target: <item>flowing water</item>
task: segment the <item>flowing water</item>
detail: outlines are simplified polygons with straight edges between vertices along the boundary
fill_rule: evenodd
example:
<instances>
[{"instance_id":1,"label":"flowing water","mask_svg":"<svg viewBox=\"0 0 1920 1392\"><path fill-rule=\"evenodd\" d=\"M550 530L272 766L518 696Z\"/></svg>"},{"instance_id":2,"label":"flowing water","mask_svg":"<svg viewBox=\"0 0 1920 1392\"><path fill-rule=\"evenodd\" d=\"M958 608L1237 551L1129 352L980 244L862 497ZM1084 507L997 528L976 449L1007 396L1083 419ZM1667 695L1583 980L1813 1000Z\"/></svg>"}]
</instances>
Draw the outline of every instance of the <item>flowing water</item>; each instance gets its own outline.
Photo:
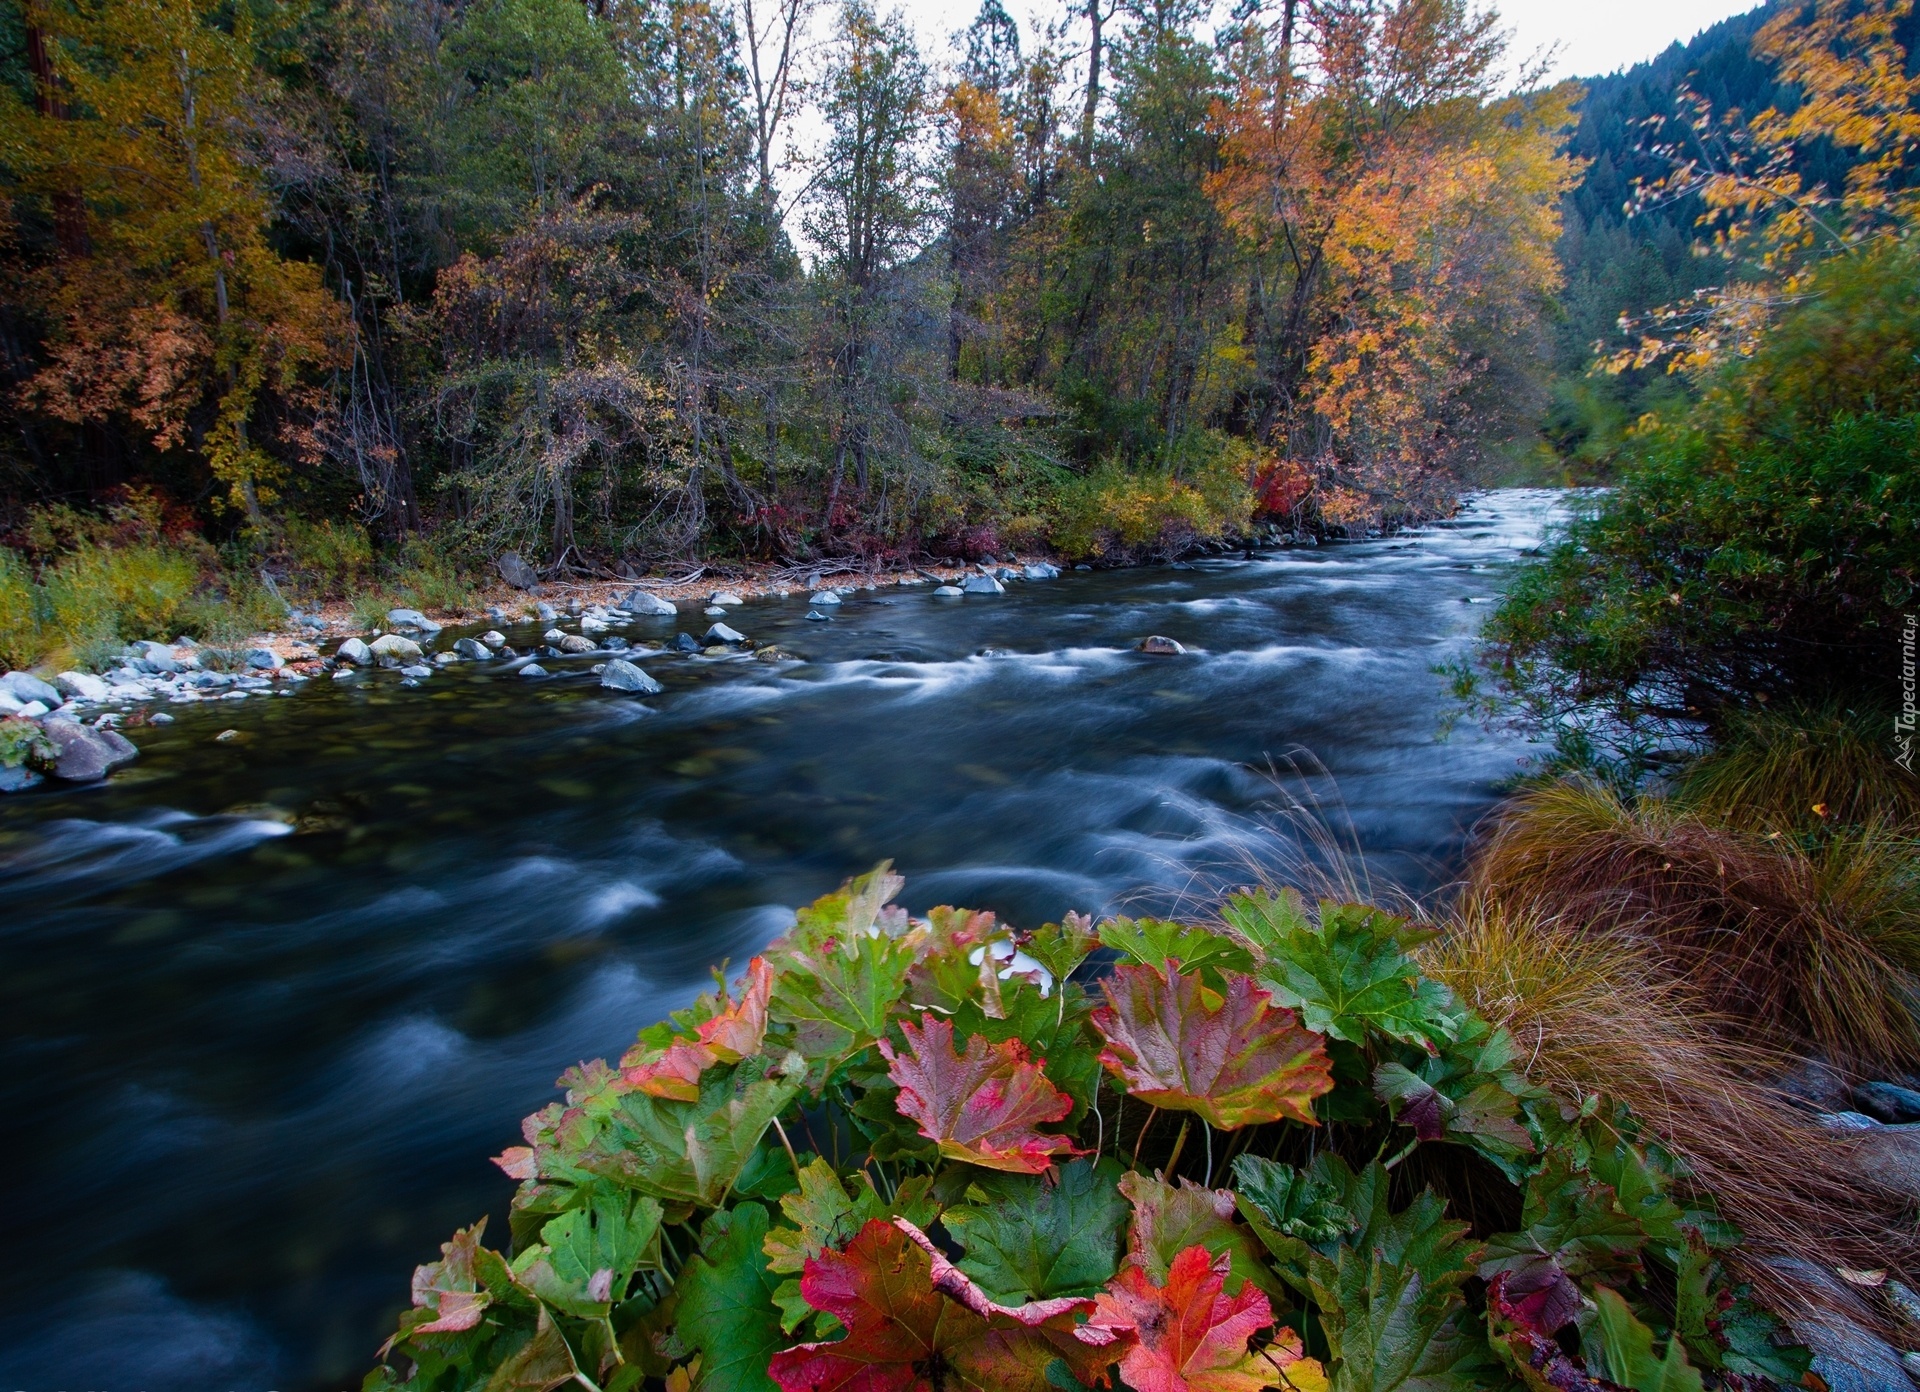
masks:
<instances>
[{"instance_id":1,"label":"flowing water","mask_svg":"<svg viewBox=\"0 0 1920 1392\"><path fill-rule=\"evenodd\" d=\"M1481 494L1458 518L1406 537L1022 584L1002 598L935 599L927 586L850 595L832 623L806 622L804 599L753 601L729 622L805 657L798 665L660 657L647 662L667 691L644 701L599 689L581 658L542 684L473 664L408 690L387 674L313 683L293 697L183 707L175 724L140 732L141 760L103 787L0 801L0 1139L13 1180L0 1289L0 1389L309 1389L355 1385L405 1298L408 1274L455 1227L503 1210L512 1185L488 1163L571 1060L619 1053L637 1029L695 993L710 963L747 958L804 902L887 856L905 873L909 908L960 902L1031 926L1067 911L1174 906L1297 854L1288 807L1302 797L1363 851L1376 884L1428 889L1455 866L1466 833L1527 749L1472 725L1437 739L1447 701L1435 664L1463 655L1507 564L1538 541L1558 502L1549 492ZM1130 649L1150 632L1188 644L1188 657L1147 657ZM1274 779L1305 751L1325 774ZM632 637L671 637L669 620L640 620Z\"/></svg>"}]
</instances>

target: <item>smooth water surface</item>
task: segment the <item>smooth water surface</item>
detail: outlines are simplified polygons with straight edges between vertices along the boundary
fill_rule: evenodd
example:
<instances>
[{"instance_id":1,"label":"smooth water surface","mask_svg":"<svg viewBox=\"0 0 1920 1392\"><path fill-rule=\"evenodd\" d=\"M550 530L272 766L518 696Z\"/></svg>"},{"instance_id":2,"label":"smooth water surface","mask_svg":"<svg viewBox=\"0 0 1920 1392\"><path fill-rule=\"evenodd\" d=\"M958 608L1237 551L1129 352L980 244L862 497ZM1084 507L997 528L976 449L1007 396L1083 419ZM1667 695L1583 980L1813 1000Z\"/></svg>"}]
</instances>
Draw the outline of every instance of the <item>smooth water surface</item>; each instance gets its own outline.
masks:
<instances>
[{"instance_id":1,"label":"smooth water surface","mask_svg":"<svg viewBox=\"0 0 1920 1392\"><path fill-rule=\"evenodd\" d=\"M888 856L906 873L909 908L960 902L1030 926L1072 910L1165 907L1289 859L1285 807L1306 789L1360 845L1377 880L1419 890L1442 878L1524 747L1470 726L1437 740L1446 698L1434 665L1463 654L1507 563L1539 540L1556 495L1518 491L1481 495L1456 519L1407 537L1017 585L1004 597L933 598L928 586L850 595L832 623L806 622L804 597L752 602L728 622L804 656L799 664L648 658L666 693L646 700L600 690L582 658L542 684L478 664L454 668L409 691L388 674L312 682L296 696L182 707L176 725L137 732L143 758L105 787L0 802L0 1114L14 1193L0 1278L0 1389L310 1389L355 1386L406 1297L408 1273L455 1227L504 1209L512 1184L489 1164L571 1060L619 1053L636 1030L700 989L709 963L747 958L803 903ZM1328 777L1275 782L1268 770L1305 751ZM1145 657L1130 649L1150 632L1188 644L1186 658ZM640 620L631 638L670 638L670 620Z\"/></svg>"}]
</instances>

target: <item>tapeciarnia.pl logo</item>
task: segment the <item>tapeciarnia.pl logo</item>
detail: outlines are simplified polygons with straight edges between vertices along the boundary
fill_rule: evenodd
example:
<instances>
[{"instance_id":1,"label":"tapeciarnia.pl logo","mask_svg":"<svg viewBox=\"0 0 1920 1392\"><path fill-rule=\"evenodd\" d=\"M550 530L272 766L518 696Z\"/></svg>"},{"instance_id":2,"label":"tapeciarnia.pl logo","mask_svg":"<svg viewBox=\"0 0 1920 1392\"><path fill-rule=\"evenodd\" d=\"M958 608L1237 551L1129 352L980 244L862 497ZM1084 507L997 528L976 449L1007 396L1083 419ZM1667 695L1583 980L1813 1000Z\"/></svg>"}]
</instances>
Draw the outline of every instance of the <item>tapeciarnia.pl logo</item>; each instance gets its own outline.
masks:
<instances>
[{"instance_id":1,"label":"tapeciarnia.pl logo","mask_svg":"<svg viewBox=\"0 0 1920 1392\"><path fill-rule=\"evenodd\" d=\"M1895 742L1899 750L1895 761L1909 773L1913 772L1914 742L1917 715L1916 700L1916 615L1908 614L1905 618L1901 641L1901 709L1894 722Z\"/></svg>"}]
</instances>

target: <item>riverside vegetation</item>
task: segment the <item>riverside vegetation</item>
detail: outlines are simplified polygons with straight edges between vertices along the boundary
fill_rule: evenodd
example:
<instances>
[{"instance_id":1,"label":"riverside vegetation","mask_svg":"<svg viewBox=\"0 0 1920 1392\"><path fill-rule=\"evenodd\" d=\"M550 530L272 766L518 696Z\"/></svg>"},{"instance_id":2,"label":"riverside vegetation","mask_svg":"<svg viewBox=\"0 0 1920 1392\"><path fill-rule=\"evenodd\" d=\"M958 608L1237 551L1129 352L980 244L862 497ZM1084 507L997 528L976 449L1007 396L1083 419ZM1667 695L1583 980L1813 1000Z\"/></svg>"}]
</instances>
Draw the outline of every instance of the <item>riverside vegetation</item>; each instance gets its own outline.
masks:
<instances>
[{"instance_id":1,"label":"riverside vegetation","mask_svg":"<svg viewBox=\"0 0 1920 1392\"><path fill-rule=\"evenodd\" d=\"M1613 485L1516 577L1487 629L1483 664L1454 673L1463 699L1540 734L1549 759L1489 822L1458 885L1428 906L1370 907L1322 866L1316 908L1288 889L1236 893L1205 923L1069 919L1025 933L963 909L906 917L885 868L806 909L739 981L647 1031L618 1065L581 1064L499 1164L519 1181L506 1251L469 1228L416 1274L413 1301L367 1387L977 1388L1297 1389L1899 1388L1920 1375L1920 1261L1910 1216L1920 1197L1920 788L1895 758L1902 629L1920 581L1920 461L1912 392L1920 273L1910 243L1915 86L1900 45L1905 4L1779 8L1754 40L1800 90L1799 106L1745 114L1697 110L1702 145L1727 154L1671 164L1663 192L1695 201L1734 263L1722 286L1645 320L1618 367L1674 366L1671 390L1616 442ZM1812 183L1797 146L1854 157L1842 188Z\"/></svg>"}]
</instances>

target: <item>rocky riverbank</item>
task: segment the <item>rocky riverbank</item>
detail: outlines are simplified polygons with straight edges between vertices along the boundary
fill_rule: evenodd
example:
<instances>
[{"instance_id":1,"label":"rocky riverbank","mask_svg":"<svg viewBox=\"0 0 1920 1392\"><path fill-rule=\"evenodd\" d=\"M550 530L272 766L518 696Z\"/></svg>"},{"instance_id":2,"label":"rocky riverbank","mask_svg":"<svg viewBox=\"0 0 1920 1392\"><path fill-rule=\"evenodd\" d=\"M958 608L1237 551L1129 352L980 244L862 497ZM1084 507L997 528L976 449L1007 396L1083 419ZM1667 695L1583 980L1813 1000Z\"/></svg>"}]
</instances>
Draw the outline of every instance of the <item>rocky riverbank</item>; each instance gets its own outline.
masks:
<instances>
[{"instance_id":1,"label":"rocky riverbank","mask_svg":"<svg viewBox=\"0 0 1920 1392\"><path fill-rule=\"evenodd\" d=\"M292 694L301 683L321 676L343 681L392 672L403 686L418 687L444 668L464 662L494 663L528 681L549 676L540 659L601 657L592 669L609 689L650 696L662 688L638 663L655 654L784 662L795 655L777 644L758 642L729 622L751 600L807 599L807 620L830 623L845 596L884 588L933 584L938 598L1002 594L1012 585L1058 578L1060 568L1042 560L883 572L822 571L799 591L775 572L724 583L542 585L527 567L506 556L500 566L503 579L522 582L491 593L481 612L391 609L378 629L362 630L344 609L293 609L287 630L259 634L241 649L214 648L185 637L131 642L107 672L9 673L0 678L0 792L25 791L50 778L74 782L95 781L138 754L119 728L170 722L166 707ZM544 623L537 641L516 650L501 629ZM641 624L681 628L669 639L623 633Z\"/></svg>"}]
</instances>

